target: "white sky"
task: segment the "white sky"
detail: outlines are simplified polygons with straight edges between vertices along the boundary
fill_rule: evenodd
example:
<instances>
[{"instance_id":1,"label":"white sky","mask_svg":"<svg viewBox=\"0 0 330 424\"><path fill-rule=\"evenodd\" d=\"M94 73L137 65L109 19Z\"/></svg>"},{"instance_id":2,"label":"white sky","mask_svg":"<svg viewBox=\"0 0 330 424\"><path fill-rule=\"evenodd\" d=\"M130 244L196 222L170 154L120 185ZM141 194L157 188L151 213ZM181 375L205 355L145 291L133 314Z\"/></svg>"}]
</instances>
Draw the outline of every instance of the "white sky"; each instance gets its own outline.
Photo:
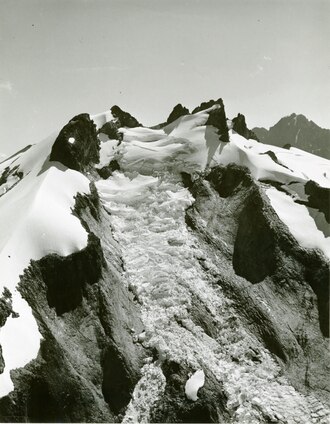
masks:
<instances>
[{"instance_id":1,"label":"white sky","mask_svg":"<svg viewBox=\"0 0 330 424\"><path fill-rule=\"evenodd\" d=\"M180 102L191 109L203 101L222 96L229 118L241 111L245 114L249 126L270 126L283 116L294 113L302 113L322 127L330 128L330 58L329 51L330 29L330 1L326 0L129 0L0 0L0 151L9 154L26 145L37 142L65 124L73 116L82 112L95 113L105 110L116 104L132 113L144 124L151 125L163 121L176 103Z\"/></svg>"}]
</instances>

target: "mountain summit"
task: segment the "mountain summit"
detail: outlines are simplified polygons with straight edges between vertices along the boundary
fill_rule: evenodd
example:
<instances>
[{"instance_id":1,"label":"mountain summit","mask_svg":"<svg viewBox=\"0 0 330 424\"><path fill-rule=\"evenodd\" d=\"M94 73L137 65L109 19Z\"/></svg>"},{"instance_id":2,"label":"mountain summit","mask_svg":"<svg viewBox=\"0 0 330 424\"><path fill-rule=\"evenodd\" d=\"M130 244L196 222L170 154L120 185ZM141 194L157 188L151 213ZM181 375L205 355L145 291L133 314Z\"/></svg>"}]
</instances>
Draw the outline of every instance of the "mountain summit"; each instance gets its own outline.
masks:
<instances>
[{"instance_id":1,"label":"mountain summit","mask_svg":"<svg viewBox=\"0 0 330 424\"><path fill-rule=\"evenodd\" d=\"M241 114L232 119L227 118L222 98L203 103L191 112L179 103L165 122L153 128L145 127L118 106L98 115L80 114L69 121L62 130L8 158L0 164L0 421L5 422L191 422L256 423L272 422L327 423L329 416L329 277L330 242L329 219L330 161L295 148L285 149L258 142Z\"/></svg>"},{"instance_id":2,"label":"mountain summit","mask_svg":"<svg viewBox=\"0 0 330 424\"><path fill-rule=\"evenodd\" d=\"M275 146L288 148L291 146L318 155L327 159L330 159L330 130L321 128L312 121L307 119L304 115L298 115L293 113L289 116L280 119L278 123L273 126L268 130L264 128L253 128L253 131L261 142Z\"/></svg>"}]
</instances>

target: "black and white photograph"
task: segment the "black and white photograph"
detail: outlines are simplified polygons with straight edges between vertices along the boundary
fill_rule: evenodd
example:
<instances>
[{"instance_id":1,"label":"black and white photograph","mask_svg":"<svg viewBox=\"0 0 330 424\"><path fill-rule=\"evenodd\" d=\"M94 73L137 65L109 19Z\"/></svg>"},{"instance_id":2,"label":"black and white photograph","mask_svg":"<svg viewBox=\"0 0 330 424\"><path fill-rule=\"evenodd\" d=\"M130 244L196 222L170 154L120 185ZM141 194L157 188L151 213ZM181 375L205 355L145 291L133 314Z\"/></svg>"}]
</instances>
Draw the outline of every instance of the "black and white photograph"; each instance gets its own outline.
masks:
<instances>
[{"instance_id":1,"label":"black and white photograph","mask_svg":"<svg viewBox=\"0 0 330 424\"><path fill-rule=\"evenodd\" d=\"M329 288L330 277L330 0L0 0L0 423L109 423L330 424Z\"/></svg>"}]
</instances>

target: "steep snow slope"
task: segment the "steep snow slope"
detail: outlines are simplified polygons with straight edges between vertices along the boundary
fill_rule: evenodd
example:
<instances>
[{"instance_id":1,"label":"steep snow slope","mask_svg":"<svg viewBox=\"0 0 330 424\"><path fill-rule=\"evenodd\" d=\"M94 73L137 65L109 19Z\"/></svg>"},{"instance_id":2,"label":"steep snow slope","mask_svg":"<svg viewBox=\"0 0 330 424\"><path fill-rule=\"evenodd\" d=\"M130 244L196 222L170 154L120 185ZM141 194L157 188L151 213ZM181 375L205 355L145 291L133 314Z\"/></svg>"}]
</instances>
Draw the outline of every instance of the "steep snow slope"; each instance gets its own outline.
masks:
<instances>
[{"instance_id":1,"label":"steep snow slope","mask_svg":"<svg viewBox=\"0 0 330 424\"><path fill-rule=\"evenodd\" d=\"M55 138L51 136L42 142L33 146L28 150L7 160L0 165L0 173L3 173L6 168L16 173L16 178L12 177L11 184L6 183L6 189L0 198L0 267L1 271L0 292L5 287L9 289L12 294L12 308L16 315L8 317L5 325L0 332L0 342L5 363L5 370L0 376L0 396L4 396L12 390L13 386L10 376L10 370L23 366L36 356L39 350L40 336L36 322L32 314L31 308L16 289L20 275L32 259L36 260L50 253L55 253L65 256L83 248L87 245L87 233L82 227L77 217L72 215L71 209L74 205L74 197L78 192L89 193L89 180L80 173L65 168L62 164L48 161L48 157Z\"/></svg>"}]
</instances>

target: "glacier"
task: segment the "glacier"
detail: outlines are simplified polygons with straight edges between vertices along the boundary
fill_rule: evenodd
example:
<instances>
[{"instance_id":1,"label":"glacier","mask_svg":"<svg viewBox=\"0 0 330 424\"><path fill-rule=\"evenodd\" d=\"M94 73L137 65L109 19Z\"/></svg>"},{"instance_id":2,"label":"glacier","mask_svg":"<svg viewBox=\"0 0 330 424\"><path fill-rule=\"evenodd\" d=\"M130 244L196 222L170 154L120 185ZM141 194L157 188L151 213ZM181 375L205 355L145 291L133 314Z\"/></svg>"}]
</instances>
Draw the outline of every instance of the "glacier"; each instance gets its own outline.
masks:
<instances>
[{"instance_id":1,"label":"glacier","mask_svg":"<svg viewBox=\"0 0 330 424\"><path fill-rule=\"evenodd\" d=\"M197 419L209 422L247 422L326 423L330 413L320 376L324 367L327 335L324 277L330 256L330 238L324 230L325 213L317 195L308 195L307 185L312 181L321 194L330 189L330 164L328 160L294 148L285 149L244 138L230 120L224 125L223 101L206 103L195 111L153 128L123 125L135 121L118 108L95 115L79 115L70 121L56 139L56 134L0 163L0 173L5 181L0 186L0 260L1 290L7 287L12 294L12 309L0 330L0 339L4 368L0 377L0 413L16 407L28 411L22 419L31 419L30 408L45 410L44 420L51 419L109 422L187 422ZM50 410L43 406L33 393L35 383L31 376L35 370L41 370L40 385L47 393ZM58 408L58 399L68 399L73 395L61 386L61 374L79 399ZM305 388L299 366L305 362L309 381ZM89 161L88 143L95 142L93 160ZM67 293L60 280L72 285ZM115 163L102 179L102 170ZM87 121L92 134L84 136ZM58 156L63 145L68 156ZM66 303L65 296L74 296L74 301ZM107 133L106 126L110 121L112 130Z\"/></svg>"}]
</instances>

